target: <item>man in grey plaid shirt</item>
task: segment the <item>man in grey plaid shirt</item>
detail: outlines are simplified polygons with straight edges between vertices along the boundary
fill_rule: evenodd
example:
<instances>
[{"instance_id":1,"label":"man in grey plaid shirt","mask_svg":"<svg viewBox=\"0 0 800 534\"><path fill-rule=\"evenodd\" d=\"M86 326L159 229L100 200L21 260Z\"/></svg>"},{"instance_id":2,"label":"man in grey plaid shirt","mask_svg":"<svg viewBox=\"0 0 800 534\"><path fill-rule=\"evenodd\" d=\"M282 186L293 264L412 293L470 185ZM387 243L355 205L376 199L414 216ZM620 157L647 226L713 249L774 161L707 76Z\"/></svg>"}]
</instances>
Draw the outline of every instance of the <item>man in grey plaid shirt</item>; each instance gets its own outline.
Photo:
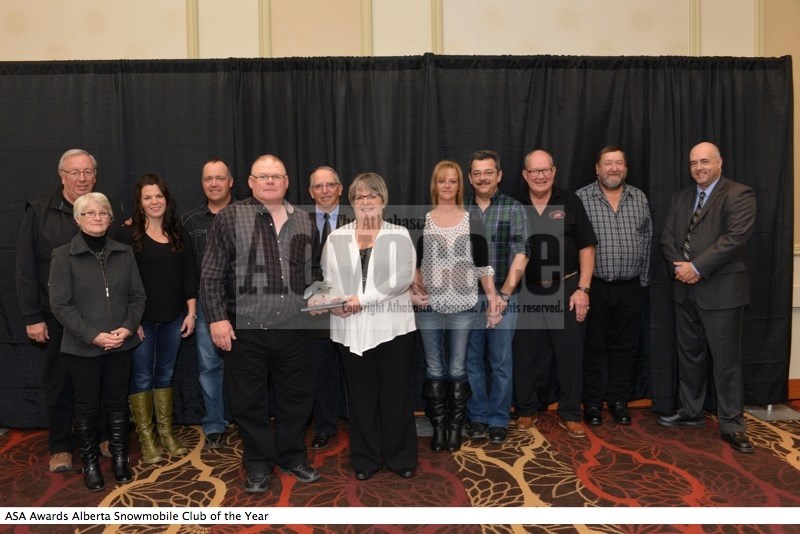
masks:
<instances>
[{"instance_id":1,"label":"man in grey plaid shirt","mask_svg":"<svg viewBox=\"0 0 800 534\"><path fill-rule=\"evenodd\" d=\"M652 239L652 222L647 198L642 191L626 183L627 169L625 152L619 146L606 146L599 153L596 165L597 181L575 192L583 203L598 239L592 285L592 308L588 315L584 357L583 393L584 421L590 425L602 425L601 409L604 396L614 420L620 425L629 425L631 421L627 408L637 371L636 344L641 309L649 281L650 258ZM608 386L603 394L603 366L607 366Z\"/></svg>"}]
</instances>

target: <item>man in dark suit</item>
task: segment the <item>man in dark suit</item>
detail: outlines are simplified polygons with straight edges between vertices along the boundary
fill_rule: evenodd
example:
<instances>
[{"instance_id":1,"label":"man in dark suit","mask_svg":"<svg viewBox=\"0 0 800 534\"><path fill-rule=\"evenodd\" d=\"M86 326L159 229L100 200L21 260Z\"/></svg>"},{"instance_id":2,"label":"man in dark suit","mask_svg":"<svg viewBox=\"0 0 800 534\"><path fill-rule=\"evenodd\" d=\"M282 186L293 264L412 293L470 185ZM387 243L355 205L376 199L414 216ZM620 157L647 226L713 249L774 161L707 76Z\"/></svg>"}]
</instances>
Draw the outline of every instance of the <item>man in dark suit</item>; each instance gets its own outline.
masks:
<instances>
[{"instance_id":1,"label":"man in dark suit","mask_svg":"<svg viewBox=\"0 0 800 534\"><path fill-rule=\"evenodd\" d=\"M658 421L662 426L704 426L703 405L706 394L706 375L708 356L712 359L720 433L733 449L742 453L750 453L754 450L746 435L743 415L744 395L741 361L741 335L743 311L749 300L746 247L751 234L756 214L755 195L753 189L721 177L722 158L716 145L703 141L690 151L690 171L696 185L674 193L661 236L662 252L670 270L674 273L673 296L675 307L679 379L679 409L673 415L660 417Z\"/></svg>"},{"instance_id":2,"label":"man in dark suit","mask_svg":"<svg viewBox=\"0 0 800 534\"><path fill-rule=\"evenodd\" d=\"M310 317L310 352L314 375L314 435L311 442L311 448L320 449L327 447L337 431L337 424L339 389L339 359L336 347L330 338L329 323L330 319L328 313ZM316 205L315 210L310 214L319 231L321 247L322 249L330 232L350 221L341 211L339 202L343 187L339 177L335 170L326 166L320 166L312 173L310 179L309 192Z\"/></svg>"}]
</instances>

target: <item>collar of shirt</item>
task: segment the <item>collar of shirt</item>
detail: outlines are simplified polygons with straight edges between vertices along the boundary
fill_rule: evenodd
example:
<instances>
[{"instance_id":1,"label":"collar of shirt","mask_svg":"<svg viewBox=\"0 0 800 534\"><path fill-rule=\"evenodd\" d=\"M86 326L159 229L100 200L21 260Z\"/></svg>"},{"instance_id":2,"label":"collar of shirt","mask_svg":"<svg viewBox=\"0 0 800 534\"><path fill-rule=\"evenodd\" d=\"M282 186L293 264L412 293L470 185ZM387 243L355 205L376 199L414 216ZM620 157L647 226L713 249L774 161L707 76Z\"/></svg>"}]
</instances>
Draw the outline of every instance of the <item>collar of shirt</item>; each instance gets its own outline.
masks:
<instances>
[{"instance_id":1,"label":"collar of shirt","mask_svg":"<svg viewBox=\"0 0 800 534\"><path fill-rule=\"evenodd\" d=\"M712 193L717 184L719 183L721 176L713 182L704 189L703 189L696 185L696 192L693 207L695 210L699 201L699 194L704 191L706 194L704 202L706 202L709 200Z\"/></svg>"},{"instance_id":2,"label":"collar of shirt","mask_svg":"<svg viewBox=\"0 0 800 534\"><path fill-rule=\"evenodd\" d=\"M335 230L337 228L337 224L336 224L340 207L338 203L329 213L329 219L330 223L331 231ZM324 224L324 214L327 213L323 211L317 206L315 206L316 219L317 227L321 234Z\"/></svg>"},{"instance_id":3,"label":"collar of shirt","mask_svg":"<svg viewBox=\"0 0 800 534\"><path fill-rule=\"evenodd\" d=\"M592 189L591 193L595 196L603 200L608 203L605 193L601 187L599 181L595 180L592 185ZM620 201L619 205L622 205L623 200L630 194L629 190L624 181L621 187L622 191L621 192Z\"/></svg>"}]
</instances>

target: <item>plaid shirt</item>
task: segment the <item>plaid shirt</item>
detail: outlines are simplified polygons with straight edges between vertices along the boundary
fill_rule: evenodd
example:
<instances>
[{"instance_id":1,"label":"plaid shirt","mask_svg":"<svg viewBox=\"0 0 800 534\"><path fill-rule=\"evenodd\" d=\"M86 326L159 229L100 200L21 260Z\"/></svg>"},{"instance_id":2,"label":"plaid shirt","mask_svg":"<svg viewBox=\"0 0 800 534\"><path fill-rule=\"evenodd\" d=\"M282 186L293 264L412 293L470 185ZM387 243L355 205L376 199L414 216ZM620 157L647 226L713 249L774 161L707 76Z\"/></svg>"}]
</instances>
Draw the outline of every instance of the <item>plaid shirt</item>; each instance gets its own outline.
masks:
<instances>
[{"instance_id":1,"label":"plaid shirt","mask_svg":"<svg viewBox=\"0 0 800 534\"><path fill-rule=\"evenodd\" d=\"M517 254L524 254L529 257L529 251L527 247L528 223L523 205L519 202L510 197L505 195L498 190L490 199L490 204L484 212L477 204L474 197L468 198L466 205L472 214L478 216L484 225L488 243L489 259L489 265L494 268L494 281L498 290L506 280L512 261Z\"/></svg>"},{"instance_id":2,"label":"plaid shirt","mask_svg":"<svg viewBox=\"0 0 800 534\"><path fill-rule=\"evenodd\" d=\"M201 277L201 298L208 323L230 319L229 313L252 319L264 325L280 325L291 320L305 303L303 297L304 289L315 280L321 279L319 237L313 221L307 213L284 201L288 218L276 235L270 212L253 197L230 205L218 212L208 234Z\"/></svg>"},{"instance_id":3,"label":"plaid shirt","mask_svg":"<svg viewBox=\"0 0 800 534\"><path fill-rule=\"evenodd\" d=\"M649 285L649 275L652 240L652 221L647 198L641 190L627 184L623 186L620 202L616 213L611 207L597 181L580 189L575 193L581 198L598 238L596 249L594 276L609 282L639 278L642 287Z\"/></svg>"}]
</instances>

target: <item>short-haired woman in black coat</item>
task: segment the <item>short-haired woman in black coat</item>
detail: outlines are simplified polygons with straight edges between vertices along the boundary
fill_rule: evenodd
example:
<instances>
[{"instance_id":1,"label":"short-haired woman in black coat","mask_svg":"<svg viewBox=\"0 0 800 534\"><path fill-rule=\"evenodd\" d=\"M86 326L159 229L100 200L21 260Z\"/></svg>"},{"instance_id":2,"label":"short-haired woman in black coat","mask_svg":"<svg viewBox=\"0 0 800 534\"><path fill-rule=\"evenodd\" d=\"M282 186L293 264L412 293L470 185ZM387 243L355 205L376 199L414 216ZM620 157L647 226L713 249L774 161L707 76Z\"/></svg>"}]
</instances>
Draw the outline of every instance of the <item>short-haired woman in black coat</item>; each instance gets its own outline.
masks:
<instances>
[{"instance_id":1,"label":"short-haired woman in black coat","mask_svg":"<svg viewBox=\"0 0 800 534\"><path fill-rule=\"evenodd\" d=\"M99 409L103 406L109 431L109 449L112 455L114 479L122 485L133 480L128 464L129 433L127 403L133 348L141 342L136 334L145 306L145 294L131 247L105 236L113 217L113 211L107 198L102 193L89 193L78 198L74 205L74 217L80 231L71 242L53 251L49 282L50 304L56 318L64 328L61 350L74 384L75 398L75 432L82 461L85 487L92 491L102 490L105 485L99 466Z\"/></svg>"}]
</instances>

